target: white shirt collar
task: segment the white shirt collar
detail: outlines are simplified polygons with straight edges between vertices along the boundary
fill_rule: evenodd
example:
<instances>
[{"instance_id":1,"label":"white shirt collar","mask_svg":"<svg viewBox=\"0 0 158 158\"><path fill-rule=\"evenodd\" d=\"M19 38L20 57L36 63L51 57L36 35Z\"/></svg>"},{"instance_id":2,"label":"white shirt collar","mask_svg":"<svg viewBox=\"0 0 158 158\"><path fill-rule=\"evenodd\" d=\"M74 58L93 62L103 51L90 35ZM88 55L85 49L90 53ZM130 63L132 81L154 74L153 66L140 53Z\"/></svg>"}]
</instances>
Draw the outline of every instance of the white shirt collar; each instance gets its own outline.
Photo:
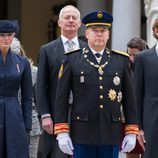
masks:
<instances>
[{"instance_id":1,"label":"white shirt collar","mask_svg":"<svg viewBox=\"0 0 158 158\"><path fill-rule=\"evenodd\" d=\"M73 41L74 45L74 49L76 49L80 48L78 38L77 36L72 39L70 40ZM67 43L65 42L69 41L69 39L62 35L61 34L61 38L64 46L65 52L67 50L66 47L67 47Z\"/></svg>"},{"instance_id":2,"label":"white shirt collar","mask_svg":"<svg viewBox=\"0 0 158 158\"><path fill-rule=\"evenodd\" d=\"M158 41L155 48L157 54L158 56Z\"/></svg>"},{"instance_id":3,"label":"white shirt collar","mask_svg":"<svg viewBox=\"0 0 158 158\"><path fill-rule=\"evenodd\" d=\"M67 41L69 41L69 39L62 35L61 34L61 38L64 45ZM72 39L70 40L74 42L72 43L75 43L77 46L79 42L78 41L78 37L77 36Z\"/></svg>"}]
</instances>

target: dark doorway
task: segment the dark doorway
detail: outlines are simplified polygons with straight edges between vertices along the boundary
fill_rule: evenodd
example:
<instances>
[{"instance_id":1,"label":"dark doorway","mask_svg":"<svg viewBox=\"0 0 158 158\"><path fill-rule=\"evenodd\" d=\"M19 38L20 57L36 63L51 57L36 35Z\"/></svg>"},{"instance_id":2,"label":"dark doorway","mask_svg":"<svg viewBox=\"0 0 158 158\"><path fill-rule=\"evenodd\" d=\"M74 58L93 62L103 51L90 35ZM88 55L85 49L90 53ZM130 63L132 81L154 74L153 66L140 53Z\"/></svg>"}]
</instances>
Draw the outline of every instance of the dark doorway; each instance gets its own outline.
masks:
<instances>
[{"instance_id":1,"label":"dark doorway","mask_svg":"<svg viewBox=\"0 0 158 158\"><path fill-rule=\"evenodd\" d=\"M0 5L0 19L6 19L7 17L7 0L1 0Z\"/></svg>"}]
</instances>

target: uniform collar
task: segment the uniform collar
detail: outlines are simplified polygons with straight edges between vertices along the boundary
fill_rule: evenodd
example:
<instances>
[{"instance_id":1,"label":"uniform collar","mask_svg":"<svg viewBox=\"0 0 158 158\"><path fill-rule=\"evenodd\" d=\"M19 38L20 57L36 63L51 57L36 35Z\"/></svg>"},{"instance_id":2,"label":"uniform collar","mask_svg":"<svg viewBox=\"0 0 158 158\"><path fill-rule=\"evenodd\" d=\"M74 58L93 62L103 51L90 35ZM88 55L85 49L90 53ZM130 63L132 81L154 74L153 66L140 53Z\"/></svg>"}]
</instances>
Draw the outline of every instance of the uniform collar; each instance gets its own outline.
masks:
<instances>
[{"instance_id":1,"label":"uniform collar","mask_svg":"<svg viewBox=\"0 0 158 158\"><path fill-rule=\"evenodd\" d=\"M96 53L101 53L99 54L103 55L104 49L98 52L95 51L94 49L90 48L93 54L95 55Z\"/></svg>"}]
</instances>

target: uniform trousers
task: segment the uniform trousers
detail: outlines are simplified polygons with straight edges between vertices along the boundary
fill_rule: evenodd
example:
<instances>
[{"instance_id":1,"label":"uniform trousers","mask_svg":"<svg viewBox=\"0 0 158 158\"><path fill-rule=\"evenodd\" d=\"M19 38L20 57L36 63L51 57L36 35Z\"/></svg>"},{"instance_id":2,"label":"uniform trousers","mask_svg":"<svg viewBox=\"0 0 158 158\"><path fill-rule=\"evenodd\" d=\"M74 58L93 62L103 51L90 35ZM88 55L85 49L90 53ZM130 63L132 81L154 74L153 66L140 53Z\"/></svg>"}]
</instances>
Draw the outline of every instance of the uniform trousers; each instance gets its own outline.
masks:
<instances>
[{"instance_id":1,"label":"uniform trousers","mask_svg":"<svg viewBox=\"0 0 158 158\"><path fill-rule=\"evenodd\" d=\"M73 158L118 158L119 150L119 145L88 145L78 144L74 144L74 151Z\"/></svg>"}]
</instances>

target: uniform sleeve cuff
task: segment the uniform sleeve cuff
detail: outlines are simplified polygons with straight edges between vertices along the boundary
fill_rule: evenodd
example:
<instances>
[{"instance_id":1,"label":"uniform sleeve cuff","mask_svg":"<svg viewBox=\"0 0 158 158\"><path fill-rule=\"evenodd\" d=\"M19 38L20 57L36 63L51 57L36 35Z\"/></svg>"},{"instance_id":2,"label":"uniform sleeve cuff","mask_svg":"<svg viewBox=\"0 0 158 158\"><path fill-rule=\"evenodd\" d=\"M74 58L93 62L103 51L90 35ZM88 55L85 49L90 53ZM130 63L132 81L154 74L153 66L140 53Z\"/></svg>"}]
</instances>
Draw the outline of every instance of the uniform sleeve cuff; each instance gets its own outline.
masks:
<instances>
[{"instance_id":1,"label":"uniform sleeve cuff","mask_svg":"<svg viewBox=\"0 0 158 158\"><path fill-rule=\"evenodd\" d=\"M130 125L126 125L125 128L125 132L126 136L128 134L134 134L138 135L139 130L138 125L132 124Z\"/></svg>"},{"instance_id":2,"label":"uniform sleeve cuff","mask_svg":"<svg viewBox=\"0 0 158 158\"><path fill-rule=\"evenodd\" d=\"M68 123L57 123L59 124L55 124L54 129L54 133L55 135L59 133L69 133L69 129L70 131Z\"/></svg>"}]
</instances>

